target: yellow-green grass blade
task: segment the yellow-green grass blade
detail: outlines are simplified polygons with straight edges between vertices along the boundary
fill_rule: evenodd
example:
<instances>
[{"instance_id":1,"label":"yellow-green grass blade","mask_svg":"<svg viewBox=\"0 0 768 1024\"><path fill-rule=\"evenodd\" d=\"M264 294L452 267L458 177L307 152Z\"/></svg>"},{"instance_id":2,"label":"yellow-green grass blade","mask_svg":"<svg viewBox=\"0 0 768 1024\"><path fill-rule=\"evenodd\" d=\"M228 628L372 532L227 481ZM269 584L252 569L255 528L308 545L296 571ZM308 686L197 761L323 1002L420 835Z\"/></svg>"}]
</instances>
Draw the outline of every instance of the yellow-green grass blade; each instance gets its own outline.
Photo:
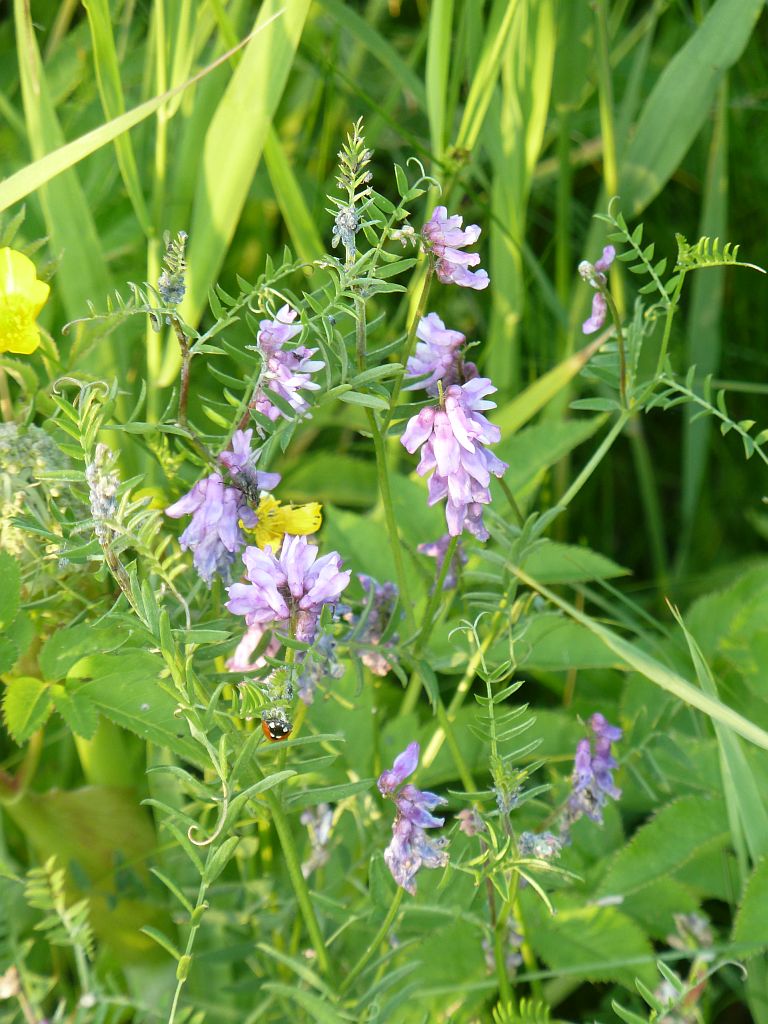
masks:
<instances>
[{"instance_id":1,"label":"yellow-green grass blade","mask_svg":"<svg viewBox=\"0 0 768 1024\"><path fill-rule=\"evenodd\" d=\"M768 853L768 811L762 798L754 776L746 760L739 737L734 734L733 729L713 718L713 723L720 753L721 772L723 787L737 850L739 833L743 836L754 864ZM683 632L694 666L701 690L712 698L717 699L718 692L716 683L709 666L695 639L686 628L683 618L677 609L670 606L673 614ZM742 864L742 881L746 881L746 864Z\"/></svg>"},{"instance_id":2,"label":"yellow-green grass blade","mask_svg":"<svg viewBox=\"0 0 768 1024\"><path fill-rule=\"evenodd\" d=\"M293 62L311 0L264 0L254 27L255 35L248 44L219 103L207 132L201 159L190 227L188 290L181 313L187 322L195 324L204 309L209 289L218 273L235 230L255 172L261 159L266 138ZM179 367L175 358L166 360L166 383L174 378Z\"/></svg>"},{"instance_id":3,"label":"yellow-green grass blade","mask_svg":"<svg viewBox=\"0 0 768 1024\"><path fill-rule=\"evenodd\" d=\"M491 201L492 214L490 275L493 282L491 315L485 369L503 393L517 384L519 360L518 328L524 311L525 295L523 248L532 175L542 146L548 113L556 44L555 3L551 0L520 0L518 15L513 24L501 73L501 96L498 119L494 117L487 126L485 136L494 167Z\"/></svg>"},{"instance_id":4,"label":"yellow-green grass blade","mask_svg":"<svg viewBox=\"0 0 768 1024\"><path fill-rule=\"evenodd\" d=\"M103 112L108 119L116 118L125 112L125 104L117 52L112 27L112 16L106 0L83 0L88 18L96 76ZM131 201L136 217L145 233L150 232L150 221L132 143L128 133L116 136L114 143L119 169L128 195Z\"/></svg>"},{"instance_id":5,"label":"yellow-green grass blade","mask_svg":"<svg viewBox=\"0 0 768 1024\"><path fill-rule=\"evenodd\" d=\"M482 52L471 83L455 143L456 150L472 152L478 139L490 105L507 49L508 38L514 21L522 6L521 0L496 0L488 20Z\"/></svg>"},{"instance_id":6,"label":"yellow-green grass blade","mask_svg":"<svg viewBox=\"0 0 768 1024\"><path fill-rule=\"evenodd\" d=\"M95 152L149 117L171 98L199 81L230 58L234 51L228 51L179 86L152 98L70 142L62 145L60 132L54 149L4 180L0 184L0 212L16 203L77 164L86 157ZM253 38L252 34L239 43L237 49L245 47ZM268 23L260 25L258 31L264 30ZM278 10L272 20L281 16Z\"/></svg>"},{"instance_id":7,"label":"yellow-green grass blade","mask_svg":"<svg viewBox=\"0 0 768 1024\"><path fill-rule=\"evenodd\" d=\"M430 10L428 34L426 68L426 105L430 134L430 143L433 156L437 160L442 158L446 142L447 99L448 79L452 50L452 27L454 7L454 0L433 0Z\"/></svg>"},{"instance_id":8,"label":"yellow-green grass blade","mask_svg":"<svg viewBox=\"0 0 768 1024\"><path fill-rule=\"evenodd\" d=\"M622 207L626 217L638 215L659 192L677 168L708 116L724 72L738 60L747 45L757 19L764 6L763 0L716 0L698 28L663 70L643 108L633 137L623 157L621 175Z\"/></svg>"},{"instance_id":9,"label":"yellow-green grass blade","mask_svg":"<svg viewBox=\"0 0 768 1024\"><path fill-rule=\"evenodd\" d=\"M738 734L757 746L768 750L768 733L764 730L716 698L707 694L638 646L581 611L527 574L518 566L508 563L508 568L524 584L541 595L571 618L585 627L626 664L627 668L638 672L650 681L688 705L701 711L717 723Z\"/></svg>"},{"instance_id":10,"label":"yellow-green grass blade","mask_svg":"<svg viewBox=\"0 0 768 1024\"><path fill-rule=\"evenodd\" d=\"M324 250L324 246L295 174L281 142L274 128L270 126L267 135L264 147L265 162L276 199L290 236L292 245L298 256L308 262L320 257Z\"/></svg>"},{"instance_id":11,"label":"yellow-green grass blade","mask_svg":"<svg viewBox=\"0 0 768 1024\"><path fill-rule=\"evenodd\" d=\"M498 409L491 417L494 423L500 427L503 437L513 433L530 420L558 395L583 368L586 363L602 344L604 339L599 338L580 351L569 357L540 377L513 399Z\"/></svg>"},{"instance_id":12,"label":"yellow-green grass blade","mask_svg":"<svg viewBox=\"0 0 768 1024\"><path fill-rule=\"evenodd\" d=\"M105 260L89 206L74 170L70 170L38 192L53 251L61 257L55 288L69 317L73 319L86 311L88 300L99 301L110 291L110 282ZM15 0L14 6L19 70L24 110L30 148L34 157L41 157L46 151L61 145L63 136L51 98L33 27L29 7L23 0Z\"/></svg>"}]
</instances>

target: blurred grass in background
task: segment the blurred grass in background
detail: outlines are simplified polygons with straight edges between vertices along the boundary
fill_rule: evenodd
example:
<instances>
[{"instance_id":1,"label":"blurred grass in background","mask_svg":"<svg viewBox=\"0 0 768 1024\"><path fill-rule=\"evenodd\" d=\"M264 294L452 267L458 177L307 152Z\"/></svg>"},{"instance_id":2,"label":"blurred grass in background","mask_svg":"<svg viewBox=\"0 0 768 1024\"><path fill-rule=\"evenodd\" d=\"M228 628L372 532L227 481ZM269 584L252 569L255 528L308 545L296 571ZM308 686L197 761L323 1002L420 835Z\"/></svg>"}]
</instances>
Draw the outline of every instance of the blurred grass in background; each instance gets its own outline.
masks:
<instances>
[{"instance_id":1,"label":"blurred grass in background","mask_svg":"<svg viewBox=\"0 0 768 1024\"><path fill-rule=\"evenodd\" d=\"M478 361L501 389L501 403L582 345L580 324L589 296L574 271L580 258L598 256L603 226L591 218L615 194L628 220L643 219L660 255L674 256L674 232L717 235L740 243L746 259L768 262L761 210L768 181L766 19L761 0L667 2L520 0L435 0L427 2L312 0L134 2L17 0L0 5L0 206L14 213L25 203L24 241L46 235L58 269L45 318L70 369L119 379L127 391L148 377L150 418L162 409L179 370L176 340L150 331L138 318L103 338L91 327L59 337L61 324L86 314L88 299L103 309L109 289L159 276L163 230L189 230L190 287L183 311L190 322L205 321L207 292L215 279L235 290L237 273L251 281L285 244L307 261L319 255L331 234L325 194L332 191L337 146L353 119L363 114L379 189L386 189L393 163L416 155L443 186L443 202L485 228L482 243L494 287L467 303L446 295L441 312L447 323L481 340ZM685 412L647 417L643 432L619 445L568 518L570 539L585 540L683 600L712 583L711 574L760 549L768 532L759 471L744 461L737 440L719 438L707 420L691 425ZM713 270L698 275L672 342L675 369L692 363L733 389L731 412L765 425L762 397L768 380L768 354L762 341L768 298L759 279ZM375 499L341 475L328 475L322 456L355 447L332 423L317 419L280 467L297 493L342 505ZM543 501L555 501L573 470L563 464L544 484ZM570 394L560 393L543 413L545 421L567 417ZM201 400L218 384L197 364L194 388ZM633 281L616 282L629 310ZM230 333L247 344L248 329L241 323ZM311 439L314 464L301 457Z\"/></svg>"}]
</instances>

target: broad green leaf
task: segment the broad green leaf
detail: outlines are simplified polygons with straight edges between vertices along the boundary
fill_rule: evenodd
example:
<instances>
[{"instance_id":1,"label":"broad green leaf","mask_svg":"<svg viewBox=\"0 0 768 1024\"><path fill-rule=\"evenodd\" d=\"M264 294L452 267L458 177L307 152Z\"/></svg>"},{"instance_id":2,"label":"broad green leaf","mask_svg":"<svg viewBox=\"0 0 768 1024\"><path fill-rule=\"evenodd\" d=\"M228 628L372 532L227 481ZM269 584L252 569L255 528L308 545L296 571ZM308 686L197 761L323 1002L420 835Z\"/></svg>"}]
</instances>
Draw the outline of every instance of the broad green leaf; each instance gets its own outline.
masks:
<instances>
[{"instance_id":1,"label":"broad green leaf","mask_svg":"<svg viewBox=\"0 0 768 1024\"><path fill-rule=\"evenodd\" d=\"M18 659L20 652L17 643L8 635L0 637L0 674L9 671L14 665Z\"/></svg>"},{"instance_id":2,"label":"broad green leaf","mask_svg":"<svg viewBox=\"0 0 768 1024\"><path fill-rule=\"evenodd\" d=\"M49 688L40 680L33 677L23 676L7 680L3 702L3 713L6 726L13 739L20 745L24 744L36 730L44 724L51 711L51 697Z\"/></svg>"},{"instance_id":3,"label":"broad green leaf","mask_svg":"<svg viewBox=\"0 0 768 1024\"><path fill-rule=\"evenodd\" d=\"M45 680L56 681L64 678L71 667L86 655L107 653L121 647L129 638L129 633L122 628L118 629L107 625L96 627L87 623L83 623L72 627L58 630L50 636L41 649L37 660Z\"/></svg>"},{"instance_id":4,"label":"broad green leaf","mask_svg":"<svg viewBox=\"0 0 768 1024\"><path fill-rule=\"evenodd\" d=\"M281 492L294 502L319 501L323 504L335 504L346 506L370 508L375 502L378 495L375 464L370 461L341 454L318 451L311 459L302 458L283 472Z\"/></svg>"},{"instance_id":5,"label":"broad green leaf","mask_svg":"<svg viewBox=\"0 0 768 1024\"><path fill-rule=\"evenodd\" d=\"M75 692L90 699L104 715L116 724L161 747L167 747L180 756L195 762L200 759L200 748L190 737L183 721L175 716L176 702L160 685L158 676L165 671L165 664L159 656L142 651L130 650L116 655L104 654L81 659L70 671L68 680L87 680L74 685Z\"/></svg>"},{"instance_id":6,"label":"broad green leaf","mask_svg":"<svg viewBox=\"0 0 768 1024\"><path fill-rule=\"evenodd\" d=\"M598 896L618 894L627 895L637 892L663 876L672 874L705 849L725 846L729 841L729 828L724 804L719 800L696 796L687 796L665 806L650 821L639 828L626 846L618 852L608 867L598 889Z\"/></svg>"},{"instance_id":7,"label":"broad green leaf","mask_svg":"<svg viewBox=\"0 0 768 1024\"><path fill-rule=\"evenodd\" d=\"M19 610L20 598L20 572L18 564L14 558L6 551L0 551L0 630L4 630L13 622Z\"/></svg>"},{"instance_id":8,"label":"broad green leaf","mask_svg":"<svg viewBox=\"0 0 768 1024\"><path fill-rule=\"evenodd\" d=\"M609 650L589 630L557 613L544 613L532 617L516 646L516 653L520 666L532 671L567 671L571 669L600 668L626 669L626 663Z\"/></svg>"},{"instance_id":9,"label":"broad green leaf","mask_svg":"<svg viewBox=\"0 0 768 1024\"><path fill-rule=\"evenodd\" d=\"M768 948L768 857L759 862L745 885L731 935L731 941L746 948L737 948L733 954L740 960L762 952Z\"/></svg>"},{"instance_id":10,"label":"broad green leaf","mask_svg":"<svg viewBox=\"0 0 768 1024\"><path fill-rule=\"evenodd\" d=\"M599 417L564 420L549 420L535 424L503 438L495 449L497 455L510 465L504 476L504 481L516 496L524 496L541 483L547 469L594 435L605 422L603 417Z\"/></svg>"},{"instance_id":11,"label":"broad green leaf","mask_svg":"<svg viewBox=\"0 0 768 1024\"><path fill-rule=\"evenodd\" d=\"M99 715L96 707L88 697L74 691L69 692L62 686L56 685L51 688L51 694L55 708L63 718L69 728L75 735L88 740L94 738L99 722Z\"/></svg>"},{"instance_id":12,"label":"broad green leaf","mask_svg":"<svg viewBox=\"0 0 768 1024\"><path fill-rule=\"evenodd\" d=\"M626 575L630 572L603 555L588 548L554 542L549 542L534 550L525 560L524 566L535 578L545 583L571 583L610 579Z\"/></svg>"}]
</instances>

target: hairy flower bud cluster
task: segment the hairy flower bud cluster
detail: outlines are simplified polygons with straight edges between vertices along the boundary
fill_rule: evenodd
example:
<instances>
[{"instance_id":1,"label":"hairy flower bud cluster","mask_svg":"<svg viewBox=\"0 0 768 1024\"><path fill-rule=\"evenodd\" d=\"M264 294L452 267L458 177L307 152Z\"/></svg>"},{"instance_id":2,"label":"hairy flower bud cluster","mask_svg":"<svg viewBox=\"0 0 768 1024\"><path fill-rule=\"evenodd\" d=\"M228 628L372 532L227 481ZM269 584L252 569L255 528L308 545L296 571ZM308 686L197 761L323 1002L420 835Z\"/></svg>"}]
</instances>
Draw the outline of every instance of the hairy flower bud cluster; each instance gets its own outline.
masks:
<instances>
[{"instance_id":1,"label":"hairy flower bud cluster","mask_svg":"<svg viewBox=\"0 0 768 1024\"><path fill-rule=\"evenodd\" d=\"M310 358L318 351L301 345L289 350L282 346L302 332L301 324L294 324L298 313L286 303L279 311L275 320L262 319L257 337L258 347L265 359L265 365L258 388L250 407L274 422L282 416L287 419L289 415L274 403L267 392L274 392L300 416L307 414L310 407L300 391L318 391L321 385L312 380L312 375L325 366L324 361Z\"/></svg>"},{"instance_id":2,"label":"hairy flower bud cluster","mask_svg":"<svg viewBox=\"0 0 768 1024\"><path fill-rule=\"evenodd\" d=\"M115 454L106 444L98 443L95 449L93 461L86 465L85 475L89 490L90 506L94 529L99 543L103 545L109 542L113 534L113 525L116 517L117 507L116 497L120 482L118 473L113 467L116 458Z\"/></svg>"},{"instance_id":3,"label":"hairy flower bud cluster","mask_svg":"<svg viewBox=\"0 0 768 1024\"><path fill-rule=\"evenodd\" d=\"M393 837L384 854L384 858L396 883L412 895L416 892L415 876L421 867L436 868L447 866L449 858L446 848L448 841L445 837L435 839L428 836L425 829L443 826L444 818L436 818L431 812L445 800L433 793L421 791L411 784L404 784L406 779L417 769L420 750L418 742L412 742L395 760L392 769L384 770L378 780L378 787L382 795L394 801L397 811L392 829Z\"/></svg>"},{"instance_id":4,"label":"hairy flower bud cluster","mask_svg":"<svg viewBox=\"0 0 768 1024\"><path fill-rule=\"evenodd\" d=\"M429 482L429 505L446 498L446 520L450 536L458 536L466 529L482 541L489 537L483 521L483 506L491 502L489 487L491 473L500 478L508 467L485 447L500 440L499 428L490 423L481 412L495 407L495 403L486 400L486 396L497 390L487 378L477 378L462 385L452 385L446 389L443 402L436 406L426 407L410 420L400 441L411 454L423 446L417 472L422 476L432 473Z\"/></svg>"},{"instance_id":5,"label":"hairy flower bud cluster","mask_svg":"<svg viewBox=\"0 0 768 1024\"><path fill-rule=\"evenodd\" d=\"M274 555L270 546L263 551L255 547L246 547L243 555L248 583L235 583L228 588L229 600L225 607L234 614L244 616L248 627L277 625L287 629L292 627L297 640L310 643L314 638L323 604L335 602L349 582L350 570L341 571L341 557L334 551L318 559L318 549L308 543L306 537L286 535L278 556Z\"/></svg>"}]
</instances>

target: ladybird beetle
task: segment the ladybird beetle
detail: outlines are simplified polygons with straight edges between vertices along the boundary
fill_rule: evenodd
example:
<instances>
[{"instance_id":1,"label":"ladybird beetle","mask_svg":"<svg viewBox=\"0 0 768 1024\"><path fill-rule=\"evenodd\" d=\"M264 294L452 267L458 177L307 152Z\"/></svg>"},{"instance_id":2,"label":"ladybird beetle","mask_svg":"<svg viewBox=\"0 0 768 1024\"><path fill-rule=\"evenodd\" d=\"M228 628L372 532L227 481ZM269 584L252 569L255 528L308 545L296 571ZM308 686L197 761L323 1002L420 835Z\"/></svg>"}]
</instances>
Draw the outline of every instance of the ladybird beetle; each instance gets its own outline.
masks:
<instances>
[{"instance_id":1,"label":"ladybird beetle","mask_svg":"<svg viewBox=\"0 0 768 1024\"><path fill-rule=\"evenodd\" d=\"M274 742L285 740L289 737L292 731L292 726L290 722L283 718L271 716L262 718L262 729L266 738Z\"/></svg>"}]
</instances>

